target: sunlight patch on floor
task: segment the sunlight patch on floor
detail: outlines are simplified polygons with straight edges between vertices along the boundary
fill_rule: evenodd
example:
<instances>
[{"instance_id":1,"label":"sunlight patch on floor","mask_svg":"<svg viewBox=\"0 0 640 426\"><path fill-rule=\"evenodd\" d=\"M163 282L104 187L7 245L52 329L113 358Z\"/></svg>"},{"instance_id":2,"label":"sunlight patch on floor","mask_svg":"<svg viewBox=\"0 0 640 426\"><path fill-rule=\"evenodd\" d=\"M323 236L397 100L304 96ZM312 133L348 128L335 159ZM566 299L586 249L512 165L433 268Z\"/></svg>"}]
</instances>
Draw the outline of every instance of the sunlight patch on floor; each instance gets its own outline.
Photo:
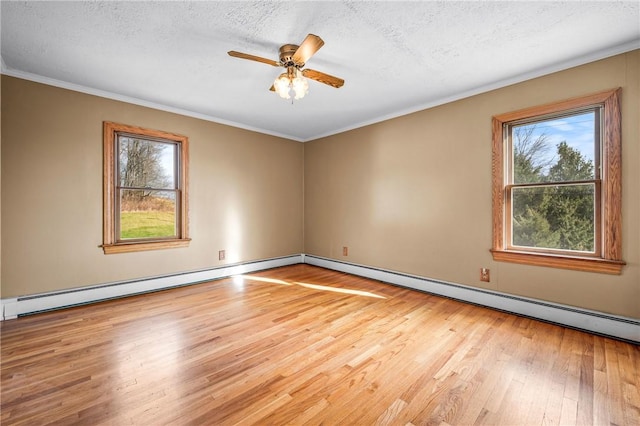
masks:
<instances>
[{"instance_id":1,"label":"sunlight patch on floor","mask_svg":"<svg viewBox=\"0 0 640 426\"><path fill-rule=\"evenodd\" d=\"M386 297L373 293L367 291L343 288L300 282L289 282L282 280L249 275L237 275L232 277L234 285L241 288L244 288L244 281L248 280L289 286L296 285L310 289L321 291L325 291L362 296L375 298L386 299Z\"/></svg>"},{"instance_id":2,"label":"sunlight patch on floor","mask_svg":"<svg viewBox=\"0 0 640 426\"><path fill-rule=\"evenodd\" d=\"M285 281L277 279L273 279L267 278L248 275L240 275L241 278L247 280L259 281L264 282L283 285L287 285L290 286L294 284L290 283L289 283ZM235 276L234 278L234 283L235 281Z\"/></svg>"},{"instance_id":3,"label":"sunlight patch on floor","mask_svg":"<svg viewBox=\"0 0 640 426\"><path fill-rule=\"evenodd\" d=\"M318 290L349 294L377 298L386 299L386 297L369 292L360 290L341 288L327 286L307 283L295 282L295 284L299 285L306 288L314 289Z\"/></svg>"}]
</instances>

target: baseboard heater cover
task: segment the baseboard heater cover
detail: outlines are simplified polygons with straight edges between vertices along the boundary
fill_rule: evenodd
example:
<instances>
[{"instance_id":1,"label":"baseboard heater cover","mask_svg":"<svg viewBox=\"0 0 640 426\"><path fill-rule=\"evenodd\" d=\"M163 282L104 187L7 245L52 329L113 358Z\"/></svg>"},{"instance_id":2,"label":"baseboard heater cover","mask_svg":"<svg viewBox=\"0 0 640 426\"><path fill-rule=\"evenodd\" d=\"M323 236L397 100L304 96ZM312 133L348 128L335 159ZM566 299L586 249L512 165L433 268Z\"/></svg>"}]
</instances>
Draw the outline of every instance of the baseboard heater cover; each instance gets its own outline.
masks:
<instances>
[{"instance_id":1,"label":"baseboard heater cover","mask_svg":"<svg viewBox=\"0 0 640 426\"><path fill-rule=\"evenodd\" d=\"M0 299L1 320L13 319L19 316L139 294L199 283L245 273L300 263L304 263L377 280L383 282L500 310L631 342L636 344L640 344L640 320L607 314L595 311L461 285L398 272L311 255L300 254L222 266L208 269L140 279L109 283L49 293L45 293L14 298Z\"/></svg>"},{"instance_id":2,"label":"baseboard heater cover","mask_svg":"<svg viewBox=\"0 0 640 426\"><path fill-rule=\"evenodd\" d=\"M117 298L199 283L223 278L235 275L289 265L303 263L303 255L287 256L221 266L207 269L139 279L115 282L60 291L5 299L0 300L1 306L2 320L14 319L20 316L107 300Z\"/></svg>"},{"instance_id":3,"label":"baseboard heater cover","mask_svg":"<svg viewBox=\"0 0 640 426\"><path fill-rule=\"evenodd\" d=\"M640 343L640 320L559 304L472 287L413 275L306 254L303 258L305 263L380 281L425 292L533 318L569 327L619 339L636 344Z\"/></svg>"}]
</instances>

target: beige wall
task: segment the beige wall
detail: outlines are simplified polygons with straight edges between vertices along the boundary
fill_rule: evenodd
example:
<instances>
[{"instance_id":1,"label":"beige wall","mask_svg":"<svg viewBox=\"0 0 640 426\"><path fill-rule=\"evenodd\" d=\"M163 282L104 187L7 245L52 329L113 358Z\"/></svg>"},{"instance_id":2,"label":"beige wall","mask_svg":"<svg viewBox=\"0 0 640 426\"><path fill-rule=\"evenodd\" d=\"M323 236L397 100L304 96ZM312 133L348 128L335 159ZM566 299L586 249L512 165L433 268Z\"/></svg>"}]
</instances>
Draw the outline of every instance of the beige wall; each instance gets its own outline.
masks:
<instances>
[{"instance_id":1,"label":"beige wall","mask_svg":"<svg viewBox=\"0 0 640 426\"><path fill-rule=\"evenodd\" d=\"M2 217L2 298L136 278L214 267L223 264L302 253L303 187L303 144L205 121L35 83L2 75ZM182 134L190 139L189 223L192 240L190 248L107 255L98 247L102 242L102 122L106 120ZM226 249L227 261L218 262L218 252Z\"/></svg>"},{"instance_id":2,"label":"beige wall","mask_svg":"<svg viewBox=\"0 0 640 426\"><path fill-rule=\"evenodd\" d=\"M1 181L2 234L1 297L5 298L115 281L219 266L217 250L227 249L227 263L274 257L302 252L631 317L640 318L640 50L625 54L370 126L304 144L138 106L2 76ZM619 86L623 87L623 255L628 264L620 277L494 262L489 252L491 241L491 115L581 95ZM183 134L190 138L190 228L193 241L189 248L105 256L99 246L102 240L102 123L104 119ZM484 284L478 280L480 266L491 268L492 282ZM349 257L342 257L342 246L349 246Z\"/></svg>"},{"instance_id":3,"label":"beige wall","mask_svg":"<svg viewBox=\"0 0 640 426\"><path fill-rule=\"evenodd\" d=\"M427 277L626 316L640 318L640 150L639 145L640 51L635 51L441 106L305 144L305 253L414 274ZM616 276L494 262L489 251L492 239L491 196L491 119L493 115L613 88L622 86L623 142L623 256L627 263L621 276ZM479 267L491 268L491 283L479 282ZM349 257L342 257L342 246L349 246Z\"/></svg>"}]
</instances>

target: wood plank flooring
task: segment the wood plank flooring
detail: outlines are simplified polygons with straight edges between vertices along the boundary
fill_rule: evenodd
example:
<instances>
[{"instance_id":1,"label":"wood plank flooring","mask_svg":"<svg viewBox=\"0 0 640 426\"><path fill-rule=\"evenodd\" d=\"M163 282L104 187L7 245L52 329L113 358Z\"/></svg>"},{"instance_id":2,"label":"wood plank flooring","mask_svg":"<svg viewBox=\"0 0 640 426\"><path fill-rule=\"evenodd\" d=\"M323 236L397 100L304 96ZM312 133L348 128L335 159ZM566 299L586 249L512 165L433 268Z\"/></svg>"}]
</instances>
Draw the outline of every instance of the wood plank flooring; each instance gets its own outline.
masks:
<instances>
[{"instance_id":1,"label":"wood plank flooring","mask_svg":"<svg viewBox=\"0 0 640 426\"><path fill-rule=\"evenodd\" d=\"M1 322L1 425L77 424L88 425L286 425L475 425L640 425L640 350L638 346L308 265L295 265L202 284Z\"/></svg>"}]
</instances>

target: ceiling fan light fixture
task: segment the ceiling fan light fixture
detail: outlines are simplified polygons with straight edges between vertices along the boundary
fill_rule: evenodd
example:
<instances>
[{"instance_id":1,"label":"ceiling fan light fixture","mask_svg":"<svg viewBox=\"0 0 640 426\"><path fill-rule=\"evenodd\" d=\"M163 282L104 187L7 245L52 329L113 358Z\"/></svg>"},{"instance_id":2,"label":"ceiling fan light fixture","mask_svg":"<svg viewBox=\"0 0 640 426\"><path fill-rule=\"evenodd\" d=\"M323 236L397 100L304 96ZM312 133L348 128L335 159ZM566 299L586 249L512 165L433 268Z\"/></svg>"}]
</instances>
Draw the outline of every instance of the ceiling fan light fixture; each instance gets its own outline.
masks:
<instances>
[{"instance_id":1,"label":"ceiling fan light fixture","mask_svg":"<svg viewBox=\"0 0 640 426\"><path fill-rule=\"evenodd\" d=\"M277 77L274 82L274 87L276 92L281 98L286 99L290 99L290 93L289 95L290 90L291 82L288 77L287 73L283 73Z\"/></svg>"},{"instance_id":2,"label":"ceiling fan light fixture","mask_svg":"<svg viewBox=\"0 0 640 426\"><path fill-rule=\"evenodd\" d=\"M301 99L307 94L309 89L309 85L306 79L302 75L299 70L296 70L296 77L292 81L291 85L295 94L295 100Z\"/></svg>"},{"instance_id":3,"label":"ceiling fan light fixture","mask_svg":"<svg viewBox=\"0 0 640 426\"><path fill-rule=\"evenodd\" d=\"M309 85L306 79L302 75L300 71L297 69L294 71L280 74L274 82L274 88L276 93L283 99L291 99L292 94L295 100L301 99L308 93Z\"/></svg>"}]
</instances>

